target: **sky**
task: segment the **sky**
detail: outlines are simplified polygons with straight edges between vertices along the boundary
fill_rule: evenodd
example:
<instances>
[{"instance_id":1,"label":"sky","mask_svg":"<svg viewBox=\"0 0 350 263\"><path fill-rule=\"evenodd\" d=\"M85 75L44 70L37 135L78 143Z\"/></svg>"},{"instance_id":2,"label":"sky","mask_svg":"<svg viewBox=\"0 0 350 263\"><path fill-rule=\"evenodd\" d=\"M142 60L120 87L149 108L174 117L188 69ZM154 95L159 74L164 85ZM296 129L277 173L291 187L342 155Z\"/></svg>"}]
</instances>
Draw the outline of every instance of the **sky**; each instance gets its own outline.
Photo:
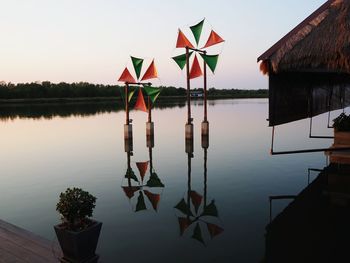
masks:
<instances>
[{"instance_id":1,"label":"sky","mask_svg":"<svg viewBox=\"0 0 350 263\"><path fill-rule=\"evenodd\" d=\"M2 36L0 42L0 80L13 83L38 81L65 82L86 82L117 85L117 81L125 66L131 67L130 55L146 58L146 66L154 57L160 79L154 81L155 85L186 87L185 75L170 58L182 52L175 48L178 28L182 29L189 39L194 40L188 28L205 18L206 22L202 35L204 43L211 29L215 30L225 40L224 44L214 48L209 52L220 52L220 57L215 74L208 74L208 86L223 89L261 89L268 88L267 77L261 74L256 59L260 55L326 1L324 0L251 0L247 1L237 0L84 0L0 0L0 31ZM192 87L202 87L203 80L200 78L192 82Z\"/></svg>"}]
</instances>

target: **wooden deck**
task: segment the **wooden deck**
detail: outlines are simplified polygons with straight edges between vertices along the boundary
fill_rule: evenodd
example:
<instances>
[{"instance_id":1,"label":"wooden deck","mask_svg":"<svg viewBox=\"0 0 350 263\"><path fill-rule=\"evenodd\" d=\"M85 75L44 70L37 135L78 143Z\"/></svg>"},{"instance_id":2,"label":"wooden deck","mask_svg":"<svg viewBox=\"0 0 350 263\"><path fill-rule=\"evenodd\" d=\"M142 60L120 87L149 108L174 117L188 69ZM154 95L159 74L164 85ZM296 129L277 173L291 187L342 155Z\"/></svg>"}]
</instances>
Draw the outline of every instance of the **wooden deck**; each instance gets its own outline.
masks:
<instances>
[{"instance_id":1,"label":"wooden deck","mask_svg":"<svg viewBox=\"0 0 350 263\"><path fill-rule=\"evenodd\" d=\"M0 220L0 263L12 263L27 262L44 263L59 262L58 258L61 257L61 251L58 244L45 239L30 232L8 223Z\"/></svg>"}]
</instances>

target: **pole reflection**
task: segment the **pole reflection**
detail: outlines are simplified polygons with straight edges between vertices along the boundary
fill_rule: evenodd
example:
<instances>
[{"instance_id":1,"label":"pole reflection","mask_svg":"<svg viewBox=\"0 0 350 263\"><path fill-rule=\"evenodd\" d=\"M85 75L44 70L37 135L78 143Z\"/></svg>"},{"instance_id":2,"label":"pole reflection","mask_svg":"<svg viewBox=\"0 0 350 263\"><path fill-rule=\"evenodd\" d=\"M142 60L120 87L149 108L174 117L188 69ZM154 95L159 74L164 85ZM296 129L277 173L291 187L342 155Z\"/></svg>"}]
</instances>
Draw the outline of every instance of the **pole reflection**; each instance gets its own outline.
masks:
<instances>
[{"instance_id":1,"label":"pole reflection","mask_svg":"<svg viewBox=\"0 0 350 263\"><path fill-rule=\"evenodd\" d=\"M207 163L209 142L209 138L207 136L202 139L202 146L204 155L203 170L203 193L200 193L192 188L191 176L192 170L193 148L193 141L186 140L187 166L187 191L185 195L175 206L176 216L178 220L180 231L180 236L186 236L194 239L205 245L211 240L223 233L224 229L220 220L218 210L214 198L208 202L207 192L208 194L207 167Z\"/></svg>"}]
</instances>

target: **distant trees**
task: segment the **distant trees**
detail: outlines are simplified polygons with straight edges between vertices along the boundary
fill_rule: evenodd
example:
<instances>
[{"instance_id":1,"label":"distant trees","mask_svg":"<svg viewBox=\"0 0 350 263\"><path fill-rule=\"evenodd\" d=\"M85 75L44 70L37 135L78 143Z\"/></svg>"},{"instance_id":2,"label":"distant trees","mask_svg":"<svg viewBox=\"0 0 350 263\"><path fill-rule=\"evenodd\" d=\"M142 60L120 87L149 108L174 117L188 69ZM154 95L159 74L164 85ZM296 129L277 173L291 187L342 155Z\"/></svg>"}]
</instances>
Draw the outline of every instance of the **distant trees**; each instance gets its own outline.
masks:
<instances>
[{"instance_id":1,"label":"distant trees","mask_svg":"<svg viewBox=\"0 0 350 263\"><path fill-rule=\"evenodd\" d=\"M67 83L63 82L59 83L52 83L48 81L28 83L20 83L16 84L0 81L0 99L34 99L57 98L83 98L106 97L120 97L121 95L120 91L123 87L115 85L111 85L93 84L85 82L71 83ZM263 98L268 96L268 91L263 89L257 90L222 89L209 88L208 92L208 96L211 97L245 98ZM186 97L186 89L182 87L178 88L171 86L168 87L162 86L162 90L161 97ZM196 91L201 91L204 89L192 89Z\"/></svg>"},{"instance_id":2,"label":"distant trees","mask_svg":"<svg viewBox=\"0 0 350 263\"><path fill-rule=\"evenodd\" d=\"M212 96L214 97L216 96L225 97L246 98L267 98L268 96L268 90L266 89L251 90L231 89L220 89L210 88L208 91L208 96Z\"/></svg>"},{"instance_id":3,"label":"distant trees","mask_svg":"<svg viewBox=\"0 0 350 263\"><path fill-rule=\"evenodd\" d=\"M0 85L0 99L23 99L46 98L67 98L90 97L111 97L120 96L119 87L110 85L93 84L84 82L74 83L70 84L63 82L56 84L52 83L48 81L45 81L41 83L20 83L16 85L11 83L5 84Z\"/></svg>"}]
</instances>

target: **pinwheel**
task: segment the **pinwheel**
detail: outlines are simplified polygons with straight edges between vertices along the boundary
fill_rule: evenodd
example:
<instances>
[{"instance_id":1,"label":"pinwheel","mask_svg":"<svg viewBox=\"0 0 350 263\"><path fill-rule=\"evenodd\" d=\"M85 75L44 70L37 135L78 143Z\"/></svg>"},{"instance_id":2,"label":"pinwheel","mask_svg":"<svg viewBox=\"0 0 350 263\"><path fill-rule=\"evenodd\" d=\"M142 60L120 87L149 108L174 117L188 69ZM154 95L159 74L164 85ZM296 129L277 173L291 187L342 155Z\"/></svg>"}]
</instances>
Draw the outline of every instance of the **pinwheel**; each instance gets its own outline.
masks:
<instances>
[{"instance_id":1,"label":"pinwheel","mask_svg":"<svg viewBox=\"0 0 350 263\"><path fill-rule=\"evenodd\" d=\"M137 88L133 87L129 85L134 85L138 86L138 96L134 107L136 110L140 110L149 113L149 120L151 117L151 108L154 103L160 94L161 90L158 88L151 87L151 83L145 81L156 78L158 78L158 73L153 59L141 78L142 67L145 59L138 58L131 56L131 59L135 73L136 77L134 78L127 67L126 67L117 81L124 82L125 86L125 92L121 91L122 96L124 96L126 111L126 122L127 126L130 122L129 117L129 104ZM148 97L148 105L146 105L142 89L145 91Z\"/></svg>"},{"instance_id":2,"label":"pinwheel","mask_svg":"<svg viewBox=\"0 0 350 263\"><path fill-rule=\"evenodd\" d=\"M207 39L203 47L199 48L203 27L205 21L204 19L197 24L190 27L196 44L196 46L192 44L182 31L179 28L177 40L176 48L185 48L185 53L179 55L172 58L180 68L182 71L186 65L187 87L187 93L188 115L188 124L192 123L190 103L190 80L197 78L204 75L204 122L207 122L207 76L206 67L208 66L214 74L217 64L219 55L217 54L208 54L208 48L224 42L224 41L215 31L211 30ZM203 72L199 62L199 57L201 57L204 62L203 65ZM192 65L190 69L190 58L193 54L194 52L194 57L192 61Z\"/></svg>"}]
</instances>

